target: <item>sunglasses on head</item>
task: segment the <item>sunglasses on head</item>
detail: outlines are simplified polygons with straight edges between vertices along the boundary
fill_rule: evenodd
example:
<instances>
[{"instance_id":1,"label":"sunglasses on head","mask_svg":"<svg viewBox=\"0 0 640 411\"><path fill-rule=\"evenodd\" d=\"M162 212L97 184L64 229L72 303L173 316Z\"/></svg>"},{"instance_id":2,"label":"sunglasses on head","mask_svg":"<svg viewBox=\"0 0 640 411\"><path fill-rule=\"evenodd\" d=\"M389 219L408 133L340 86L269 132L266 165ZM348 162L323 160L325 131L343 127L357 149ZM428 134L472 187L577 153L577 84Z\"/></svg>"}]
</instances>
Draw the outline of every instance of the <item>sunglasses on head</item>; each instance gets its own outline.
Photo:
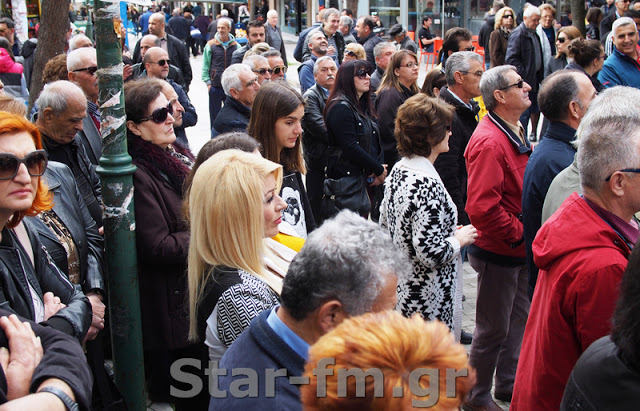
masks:
<instances>
[{"instance_id":1,"label":"sunglasses on head","mask_svg":"<svg viewBox=\"0 0 640 411\"><path fill-rule=\"evenodd\" d=\"M30 176L34 177L43 175L46 169L48 161L48 157L45 150L37 150L28 154L23 158L21 159L10 153L0 153L0 180L9 180L14 178L18 173L20 165L24 164L26 167Z\"/></svg>"},{"instance_id":2,"label":"sunglasses on head","mask_svg":"<svg viewBox=\"0 0 640 411\"><path fill-rule=\"evenodd\" d=\"M518 87L516 88L522 89L524 86L524 81L525 80L521 79L519 81L515 83L504 87L499 89L500 90L506 90L513 87Z\"/></svg>"},{"instance_id":3,"label":"sunglasses on head","mask_svg":"<svg viewBox=\"0 0 640 411\"><path fill-rule=\"evenodd\" d=\"M156 62L152 62L153 64L157 64L161 66L169 65L170 63L170 59L161 59Z\"/></svg>"},{"instance_id":4,"label":"sunglasses on head","mask_svg":"<svg viewBox=\"0 0 640 411\"><path fill-rule=\"evenodd\" d=\"M254 69L252 70L253 72L262 76L267 75L265 74L269 71L274 71L267 69L264 68L260 69Z\"/></svg>"},{"instance_id":5,"label":"sunglasses on head","mask_svg":"<svg viewBox=\"0 0 640 411\"><path fill-rule=\"evenodd\" d=\"M151 120L155 123L158 124L164 123L166 121L169 114L173 115L174 112L172 104L170 103L165 107L159 108L153 111L151 115L143 118L138 121L139 124L146 121Z\"/></svg>"},{"instance_id":6,"label":"sunglasses on head","mask_svg":"<svg viewBox=\"0 0 640 411\"><path fill-rule=\"evenodd\" d=\"M363 80L367 78L368 73L366 70L362 69L355 73L355 77L359 77L358 78Z\"/></svg>"},{"instance_id":7,"label":"sunglasses on head","mask_svg":"<svg viewBox=\"0 0 640 411\"><path fill-rule=\"evenodd\" d=\"M346 53L347 55L352 57L356 57L356 53L355 52L351 50L347 50Z\"/></svg>"},{"instance_id":8,"label":"sunglasses on head","mask_svg":"<svg viewBox=\"0 0 640 411\"><path fill-rule=\"evenodd\" d=\"M557 40L557 42L562 43L564 43L566 39L567 38L562 37L558 37Z\"/></svg>"},{"instance_id":9,"label":"sunglasses on head","mask_svg":"<svg viewBox=\"0 0 640 411\"><path fill-rule=\"evenodd\" d=\"M285 66L277 66L273 68L268 70L270 74L280 75L282 72L282 74L286 74L287 70L287 67Z\"/></svg>"},{"instance_id":10,"label":"sunglasses on head","mask_svg":"<svg viewBox=\"0 0 640 411\"><path fill-rule=\"evenodd\" d=\"M97 66L89 66L91 67L87 67L73 70L73 72L77 72L86 71L91 75L93 75L97 72L98 68Z\"/></svg>"}]
</instances>

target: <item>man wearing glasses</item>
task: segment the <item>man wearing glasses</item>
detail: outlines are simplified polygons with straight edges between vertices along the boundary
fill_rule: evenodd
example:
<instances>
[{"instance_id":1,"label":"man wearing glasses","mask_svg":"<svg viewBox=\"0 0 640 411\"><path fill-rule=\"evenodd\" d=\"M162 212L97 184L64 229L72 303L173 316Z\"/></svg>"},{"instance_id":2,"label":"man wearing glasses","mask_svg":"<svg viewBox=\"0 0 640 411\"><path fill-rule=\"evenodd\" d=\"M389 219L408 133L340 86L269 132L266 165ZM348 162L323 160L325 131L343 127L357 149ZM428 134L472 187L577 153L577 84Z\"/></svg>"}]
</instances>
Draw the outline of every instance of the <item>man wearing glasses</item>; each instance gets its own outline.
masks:
<instances>
[{"instance_id":1,"label":"man wearing glasses","mask_svg":"<svg viewBox=\"0 0 640 411\"><path fill-rule=\"evenodd\" d=\"M629 103L640 101L640 90L628 87L617 87L603 91L593 102L578 129L577 163L583 195L573 192L541 228L533 243L534 259L540 270L522 345L511 406L511 410L546 410L559 409L567 381L579 357L593 342L610 333L621 280L631 252L639 237L638 222L634 215L640 208L640 106ZM612 404L612 409L621 409ZM578 409L570 406L566 409Z\"/></svg>"},{"instance_id":2,"label":"man wearing glasses","mask_svg":"<svg viewBox=\"0 0 640 411\"><path fill-rule=\"evenodd\" d=\"M470 363L476 370L477 382L462 408L466 411L486 410L493 411L501 410L490 395L495 371L495 398L502 401L510 401L512 393L519 352L530 304L527 294L527 271L525 260L521 204L524 172L531 150L519 120L520 116L531 104L529 97L530 87L517 72L515 66L503 65L491 69L484 73L480 81L480 88L488 113L479 123L470 139L464 155L468 173L468 187L466 208L470 221L477 229L478 237L468 250L469 262L478 274L476 313L476 327L470 351Z\"/></svg>"},{"instance_id":3,"label":"man wearing glasses","mask_svg":"<svg viewBox=\"0 0 640 411\"><path fill-rule=\"evenodd\" d=\"M287 71L287 65L285 64L280 52L274 49L270 49L270 50L263 53L260 55L268 59L271 68L270 72L271 76L271 81L283 80Z\"/></svg>"}]
</instances>

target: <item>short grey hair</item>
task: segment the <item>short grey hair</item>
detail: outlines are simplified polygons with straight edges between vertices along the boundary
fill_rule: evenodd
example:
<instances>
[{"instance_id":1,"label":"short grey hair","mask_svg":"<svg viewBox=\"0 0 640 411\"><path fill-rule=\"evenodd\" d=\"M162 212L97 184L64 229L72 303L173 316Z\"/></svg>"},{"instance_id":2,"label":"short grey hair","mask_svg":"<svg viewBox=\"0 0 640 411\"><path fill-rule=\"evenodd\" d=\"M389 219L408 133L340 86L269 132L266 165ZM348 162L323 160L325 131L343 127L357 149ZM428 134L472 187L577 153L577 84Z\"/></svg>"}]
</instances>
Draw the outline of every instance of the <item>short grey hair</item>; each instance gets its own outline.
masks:
<instances>
[{"instance_id":1,"label":"short grey hair","mask_svg":"<svg viewBox=\"0 0 640 411\"><path fill-rule=\"evenodd\" d=\"M580 174L581 187L601 193L604 188L606 178L616 171L627 168L637 168L640 164L640 151L637 147L640 143L640 106L628 103L640 101L640 90L632 87L617 86L612 88L606 89L598 95L591 104L577 131L578 139L577 163Z\"/></svg>"},{"instance_id":2,"label":"short grey hair","mask_svg":"<svg viewBox=\"0 0 640 411\"><path fill-rule=\"evenodd\" d=\"M532 17L534 14L540 16L541 14L539 8L533 5L531 5L524 10L523 17L528 18Z\"/></svg>"},{"instance_id":3,"label":"short grey hair","mask_svg":"<svg viewBox=\"0 0 640 411\"><path fill-rule=\"evenodd\" d=\"M269 57L282 57L282 54L278 50L271 48L271 49L262 53L261 52L261 56L268 58Z\"/></svg>"},{"instance_id":4,"label":"short grey hair","mask_svg":"<svg viewBox=\"0 0 640 411\"><path fill-rule=\"evenodd\" d=\"M93 45L93 41L90 38L83 34L78 34L70 39L69 42L69 50L72 51L77 49L77 43L81 40L89 40Z\"/></svg>"},{"instance_id":5,"label":"short grey hair","mask_svg":"<svg viewBox=\"0 0 640 411\"><path fill-rule=\"evenodd\" d=\"M341 16L340 19L340 24L343 26L347 26L350 32L353 26L353 19L352 19L348 16Z\"/></svg>"},{"instance_id":6,"label":"short grey hair","mask_svg":"<svg viewBox=\"0 0 640 411\"><path fill-rule=\"evenodd\" d=\"M311 44L314 38L320 35L326 39L326 34L325 36L324 32L317 30L319 31L314 31L310 33L307 37L308 37L307 42L309 44Z\"/></svg>"},{"instance_id":7,"label":"short grey hair","mask_svg":"<svg viewBox=\"0 0 640 411\"><path fill-rule=\"evenodd\" d=\"M374 48L374 57L380 57L384 52L387 48L393 48L395 52L396 46L391 42L386 42L382 41L384 42L379 42Z\"/></svg>"},{"instance_id":8,"label":"short grey hair","mask_svg":"<svg viewBox=\"0 0 640 411\"><path fill-rule=\"evenodd\" d=\"M637 31L637 27L634 20L630 17L621 17L614 21L612 28L613 35L614 37L616 33L616 29L619 27L628 25L632 25L635 31Z\"/></svg>"},{"instance_id":9,"label":"short grey hair","mask_svg":"<svg viewBox=\"0 0 640 411\"><path fill-rule=\"evenodd\" d=\"M253 70L257 68L257 63L261 61L267 64L268 66L268 60L264 57L260 55L252 55L243 59L243 64L247 65Z\"/></svg>"},{"instance_id":10,"label":"short grey hair","mask_svg":"<svg viewBox=\"0 0 640 411\"><path fill-rule=\"evenodd\" d=\"M239 76L242 72L247 72L254 75L249 65L243 63L231 64L227 69L225 69L222 75L221 81L224 92L227 96L231 96L230 91L231 89L235 89L240 92L243 88L242 82L240 81Z\"/></svg>"},{"instance_id":11,"label":"short grey hair","mask_svg":"<svg viewBox=\"0 0 640 411\"><path fill-rule=\"evenodd\" d=\"M278 16L278 12L276 10L272 9L267 12L267 18L268 18L274 15Z\"/></svg>"},{"instance_id":12,"label":"short grey hair","mask_svg":"<svg viewBox=\"0 0 640 411\"><path fill-rule=\"evenodd\" d=\"M323 18L324 21L327 22L329 20L330 16L335 15L339 17L340 17L340 11L334 8L326 8L325 11Z\"/></svg>"},{"instance_id":13,"label":"short grey hair","mask_svg":"<svg viewBox=\"0 0 640 411\"><path fill-rule=\"evenodd\" d=\"M399 279L403 279L413 270L406 255L397 248L387 232L376 223L366 220L351 211L345 210L312 232L301 251L296 255L290 265L284 280L281 295L282 305L294 319L301 321L328 300L340 300L346 313L352 316L360 315L370 311L388 281L397 283Z\"/></svg>"},{"instance_id":14,"label":"short grey hair","mask_svg":"<svg viewBox=\"0 0 640 411\"><path fill-rule=\"evenodd\" d=\"M335 66L335 62L331 56L324 56L317 59L314 64L313 71L314 76L316 75L319 68L319 65L325 61L329 60L333 62Z\"/></svg>"},{"instance_id":15,"label":"short grey hair","mask_svg":"<svg viewBox=\"0 0 640 411\"><path fill-rule=\"evenodd\" d=\"M86 97L82 89L74 83L66 80L58 80L45 85L43 89L35 103L38 108L38 117L43 118L45 109L50 107L56 116L63 114L67 109L70 102L76 99L80 102L86 104Z\"/></svg>"},{"instance_id":16,"label":"short grey hair","mask_svg":"<svg viewBox=\"0 0 640 411\"><path fill-rule=\"evenodd\" d=\"M97 59L96 49L92 48L80 48L70 52L67 56L67 71L70 72L77 69L84 68L85 63L89 58Z\"/></svg>"},{"instance_id":17,"label":"short grey hair","mask_svg":"<svg viewBox=\"0 0 640 411\"><path fill-rule=\"evenodd\" d=\"M469 51L461 51L451 54L447 59L447 63L445 69L445 73L447 84L450 86L456 84L454 73L457 72L468 72L471 67L471 61L475 60L482 64L483 64L483 59L479 54Z\"/></svg>"},{"instance_id":18,"label":"short grey hair","mask_svg":"<svg viewBox=\"0 0 640 411\"><path fill-rule=\"evenodd\" d=\"M217 22L217 25L224 24L226 24L230 29L232 26L232 21L230 18L226 17L220 17Z\"/></svg>"},{"instance_id":19,"label":"short grey hair","mask_svg":"<svg viewBox=\"0 0 640 411\"><path fill-rule=\"evenodd\" d=\"M492 68L484 73L480 81L480 88L485 106L487 110L493 110L497 105L497 101L494 96L494 91L505 88L509 85L506 73L511 70L517 73L516 67L511 65L504 65Z\"/></svg>"}]
</instances>

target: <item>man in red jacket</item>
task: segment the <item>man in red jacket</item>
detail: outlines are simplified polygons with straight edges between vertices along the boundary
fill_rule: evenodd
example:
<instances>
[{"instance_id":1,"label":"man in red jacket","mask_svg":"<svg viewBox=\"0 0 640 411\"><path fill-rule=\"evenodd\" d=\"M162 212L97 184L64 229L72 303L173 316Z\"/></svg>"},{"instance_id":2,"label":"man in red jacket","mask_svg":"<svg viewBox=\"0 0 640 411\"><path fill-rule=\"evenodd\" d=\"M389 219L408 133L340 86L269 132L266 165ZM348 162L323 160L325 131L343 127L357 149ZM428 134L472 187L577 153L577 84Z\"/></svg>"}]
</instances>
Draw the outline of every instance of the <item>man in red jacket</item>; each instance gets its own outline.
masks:
<instances>
[{"instance_id":1,"label":"man in red jacket","mask_svg":"<svg viewBox=\"0 0 640 411\"><path fill-rule=\"evenodd\" d=\"M577 132L579 140L577 159L583 196L573 193L540 229L533 243L534 260L540 271L525 332L513 395L511 410L550 410L559 408L566 383L573 367L582 353L593 342L609 333L612 325L611 320L618 295L620 282L630 253L640 235L634 214L640 210L640 110L638 105L628 103L640 100L640 90L627 87L617 87L605 91L593 101Z\"/></svg>"},{"instance_id":2,"label":"man in red jacket","mask_svg":"<svg viewBox=\"0 0 640 411\"><path fill-rule=\"evenodd\" d=\"M496 399L510 402L520 347L530 305L527 294L527 274L521 215L521 202L524 172L531 150L519 120L520 115L531 105L528 95L531 88L516 71L515 66L503 65L484 72L480 84L480 88L488 113L479 123L470 139L464 155L467 163L468 187L466 210L472 223L478 229L478 238L468 251L470 264L478 273L478 289L476 309L476 327L470 352L470 363L476 369L477 383L472 390L469 399L463 406L463 410L501 410L491 396L492 379L495 371L496 390L495 395Z\"/></svg>"}]
</instances>

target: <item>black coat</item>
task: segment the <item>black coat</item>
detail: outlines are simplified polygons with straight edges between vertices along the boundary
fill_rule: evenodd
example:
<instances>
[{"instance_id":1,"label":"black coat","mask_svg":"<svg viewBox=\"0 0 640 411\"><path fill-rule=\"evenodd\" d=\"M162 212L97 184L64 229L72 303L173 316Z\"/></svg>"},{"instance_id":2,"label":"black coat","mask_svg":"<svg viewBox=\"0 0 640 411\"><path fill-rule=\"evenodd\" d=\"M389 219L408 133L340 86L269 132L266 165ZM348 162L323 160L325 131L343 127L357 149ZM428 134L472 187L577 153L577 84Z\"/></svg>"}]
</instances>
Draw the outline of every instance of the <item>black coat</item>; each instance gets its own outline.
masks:
<instances>
[{"instance_id":1,"label":"black coat","mask_svg":"<svg viewBox=\"0 0 640 411\"><path fill-rule=\"evenodd\" d=\"M478 37L479 46L484 48L485 63L491 63L490 46L490 36L494 30L495 22L495 15L488 15L485 20L485 21L480 30Z\"/></svg>"},{"instance_id":2,"label":"black coat","mask_svg":"<svg viewBox=\"0 0 640 411\"><path fill-rule=\"evenodd\" d=\"M341 64L344 56L345 45L344 38L341 32L339 30L335 32L333 37L336 44L336 52L337 62L339 66ZM308 45L308 40L304 46L303 44L302 57L302 61L305 61L311 58L312 53ZM323 33L329 42L330 37L324 31L322 25L316 30L310 31L307 37L317 31Z\"/></svg>"},{"instance_id":3,"label":"black coat","mask_svg":"<svg viewBox=\"0 0 640 411\"><path fill-rule=\"evenodd\" d=\"M458 224L467 225L470 221L465 209L467 198L467 181L468 177L464 155L468 142L478 123L476 117L480 107L472 100L473 110L465 106L457 99L453 96L446 86L441 90L440 97L455 107L455 113L452 121L451 128L452 133L449 139L449 151L445 153L441 153L435 161L434 165L452 199L456 205L458 213Z\"/></svg>"},{"instance_id":4,"label":"black coat","mask_svg":"<svg viewBox=\"0 0 640 411\"><path fill-rule=\"evenodd\" d=\"M96 225L90 214L78 189L71 171L66 165L53 161L49 163L44 177L49 189L54 195L54 201L53 210L68 230L76 246L80 261L81 279L81 286L85 294L96 289L102 292L106 291L106 286L103 273L103 251L104 243ZM58 267L67 274L68 263L66 250L52 231L37 217L28 217L32 220L42 242Z\"/></svg>"},{"instance_id":5,"label":"black coat","mask_svg":"<svg viewBox=\"0 0 640 411\"><path fill-rule=\"evenodd\" d=\"M227 96L224 105L218 114L214 122L213 127L218 134L234 131L242 131L246 132L248 126L250 115L250 109L230 96Z\"/></svg>"},{"instance_id":6,"label":"black coat","mask_svg":"<svg viewBox=\"0 0 640 411\"><path fill-rule=\"evenodd\" d=\"M513 30L509 38L506 56L505 63L516 67L517 71L526 82L532 87L532 91L537 91L539 85L542 81L544 76L544 62L542 54L540 56L541 65L540 69L536 71L534 54L536 50L532 41L540 41L536 33L530 33L526 26L522 23L517 28ZM540 43L540 49L542 53L542 44Z\"/></svg>"},{"instance_id":7,"label":"black coat","mask_svg":"<svg viewBox=\"0 0 640 411\"><path fill-rule=\"evenodd\" d=\"M413 91L401 85L403 91L401 92L393 87L384 90L379 92L376 99L376 111L378 114L378 121L380 128L380 140L382 149L384 153L384 161L388 166L389 171L399 159L398 151L396 146L397 142L394 131L396 115L399 107L409 98L415 94Z\"/></svg>"},{"instance_id":8,"label":"black coat","mask_svg":"<svg viewBox=\"0 0 640 411\"><path fill-rule=\"evenodd\" d=\"M185 44L178 38L170 34L166 33L167 41L167 51L170 61L179 68L183 76L185 84L185 90L188 91L192 78L192 72L189 60L188 50ZM142 61L140 51L140 42L139 40L135 47L133 55L133 60L136 64Z\"/></svg>"},{"instance_id":9,"label":"black coat","mask_svg":"<svg viewBox=\"0 0 640 411\"><path fill-rule=\"evenodd\" d=\"M186 272L189 241L189 229L182 212L182 184L187 170L172 157L158 146L131 135L128 139L129 150L133 163L137 168L133 176L136 226L136 237L141 305L143 340L145 349L171 350L187 347L188 322ZM177 151L192 156L189 152L174 144Z\"/></svg>"},{"instance_id":10,"label":"black coat","mask_svg":"<svg viewBox=\"0 0 640 411\"><path fill-rule=\"evenodd\" d=\"M61 300L66 306L48 319L46 323L56 329L74 337L79 341L83 340L91 324L92 310L89 301L79 288L72 285L64 274L55 265L39 239L35 229L29 220L22 220L33 249L34 266L29 262L29 257L12 230L6 228L2 229L2 240L0 244L0 308L7 310L34 321L35 317L35 310L27 282L27 278L38 298L42 301L45 292L51 292Z\"/></svg>"},{"instance_id":11,"label":"black coat","mask_svg":"<svg viewBox=\"0 0 640 411\"><path fill-rule=\"evenodd\" d=\"M238 64L243 62L244 56L250 48L248 43L243 46L239 48L238 48L233 52L231 60L231 64Z\"/></svg>"},{"instance_id":12,"label":"black coat","mask_svg":"<svg viewBox=\"0 0 640 411\"><path fill-rule=\"evenodd\" d=\"M370 72L373 72L376 66L374 53L374 49L376 45L382 41L382 39L373 33L369 33L371 34L363 39L358 39L358 42L364 47L366 54L367 60L370 65Z\"/></svg>"},{"instance_id":13,"label":"black coat","mask_svg":"<svg viewBox=\"0 0 640 411\"><path fill-rule=\"evenodd\" d=\"M326 104L326 98L321 87L316 84L304 93L305 106L304 116L302 120L302 127L304 131L304 136L302 140L304 156L307 164L313 168L313 166L323 162L323 160L326 156L326 150L329 144L327 129L325 125L323 114Z\"/></svg>"}]
</instances>

